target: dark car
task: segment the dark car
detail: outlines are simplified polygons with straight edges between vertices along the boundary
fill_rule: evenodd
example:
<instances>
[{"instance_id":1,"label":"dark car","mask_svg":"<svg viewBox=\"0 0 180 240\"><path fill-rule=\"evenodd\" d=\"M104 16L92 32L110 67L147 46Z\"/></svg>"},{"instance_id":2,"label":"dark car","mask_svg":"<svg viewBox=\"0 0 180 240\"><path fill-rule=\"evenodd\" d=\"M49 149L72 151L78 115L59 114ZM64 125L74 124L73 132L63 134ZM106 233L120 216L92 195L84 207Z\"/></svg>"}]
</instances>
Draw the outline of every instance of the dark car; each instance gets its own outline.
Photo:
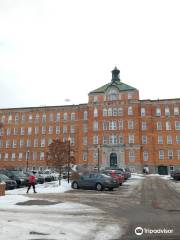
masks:
<instances>
[{"instance_id":1,"label":"dark car","mask_svg":"<svg viewBox=\"0 0 180 240\"><path fill-rule=\"evenodd\" d=\"M90 174L81 175L79 179L72 182L72 188L74 189L83 188L94 189L98 191L103 191L101 190L108 188L106 189L112 190L119 187L119 183L113 178L110 176L105 175L107 174L95 173L88 173Z\"/></svg>"},{"instance_id":2,"label":"dark car","mask_svg":"<svg viewBox=\"0 0 180 240\"><path fill-rule=\"evenodd\" d=\"M45 177L37 173L35 173L36 183L37 184L43 184L45 181ZM31 174L32 176L32 172L24 172L24 173L27 177L28 179Z\"/></svg>"},{"instance_id":3,"label":"dark car","mask_svg":"<svg viewBox=\"0 0 180 240\"><path fill-rule=\"evenodd\" d=\"M174 170L171 174L171 177L175 179L176 180L180 180L180 169L178 169Z\"/></svg>"},{"instance_id":4,"label":"dark car","mask_svg":"<svg viewBox=\"0 0 180 240\"><path fill-rule=\"evenodd\" d=\"M7 176L11 179L16 181L17 185L18 188L23 186L27 186L28 184L28 179L27 177L23 172L15 170L11 170L3 169L4 170L0 170L0 174L1 173Z\"/></svg>"},{"instance_id":5,"label":"dark car","mask_svg":"<svg viewBox=\"0 0 180 240\"><path fill-rule=\"evenodd\" d=\"M17 185L16 181L12 180L5 175L4 174L0 174L0 182L5 182L6 186L6 190L9 190L14 189L18 186Z\"/></svg>"}]
</instances>

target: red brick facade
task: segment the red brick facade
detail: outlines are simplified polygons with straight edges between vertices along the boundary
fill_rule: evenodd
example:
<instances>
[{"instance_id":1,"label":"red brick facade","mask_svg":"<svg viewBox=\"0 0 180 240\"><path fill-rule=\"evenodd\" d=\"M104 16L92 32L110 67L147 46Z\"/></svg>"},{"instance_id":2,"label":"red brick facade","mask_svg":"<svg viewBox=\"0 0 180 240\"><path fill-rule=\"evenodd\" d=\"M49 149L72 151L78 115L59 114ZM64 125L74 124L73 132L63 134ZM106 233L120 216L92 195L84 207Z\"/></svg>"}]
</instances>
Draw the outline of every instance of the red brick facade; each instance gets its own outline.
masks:
<instances>
[{"instance_id":1,"label":"red brick facade","mask_svg":"<svg viewBox=\"0 0 180 240\"><path fill-rule=\"evenodd\" d=\"M150 100L139 100L139 94L138 90L121 82L119 78L119 70L116 69L112 71L112 78L111 82L89 93L89 99L88 104L43 107L0 109L0 120L3 124L3 128L0 131L0 168L5 167L15 167L24 168L28 167L33 168L46 167L45 155L46 149L51 140L58 138L62 140L67 140L70 136L71 140L72 155L74 154L77 164L88 164L92 163L97 165L98 159L101 167L111 167L115 166L124 167L128 166L133 171L137 171L141 172L144 166L148 166L151 172L165 172L180 166L180 99Z\"/></svg>"}]
</instances>

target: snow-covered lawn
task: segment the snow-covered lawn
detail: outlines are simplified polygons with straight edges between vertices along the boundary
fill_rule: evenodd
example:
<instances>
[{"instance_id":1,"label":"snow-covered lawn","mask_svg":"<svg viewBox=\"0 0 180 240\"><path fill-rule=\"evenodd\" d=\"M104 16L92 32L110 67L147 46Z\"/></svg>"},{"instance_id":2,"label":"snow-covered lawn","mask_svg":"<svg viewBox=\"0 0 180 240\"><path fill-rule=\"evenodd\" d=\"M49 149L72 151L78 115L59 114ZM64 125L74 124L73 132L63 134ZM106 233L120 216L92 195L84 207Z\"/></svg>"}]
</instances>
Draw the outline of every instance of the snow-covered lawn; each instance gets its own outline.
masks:
<instances>
[{"instance_id":1,"label":"snow-covered lawn","mask_svg":"<svg viewBox=\"0 0 180 240\"><path fill-rule=\"evenodd\" d=\"M26 194L26 188L21 189L17 189L9 191L6 191L6 195L0 197L0 239L3 240L31 240L35 239L72 240L102 240L119 239L122 234L121 226L105 219L104 218L102 213L99 209L78 203L67 202L57 203L52 201L52 205L15 205L18 203L25 203L30 200L36 200L36 194L33 194L33 190L30 190L30 194ZM64 180L59 187L58 182L46 183L42 185L37 185L36 189L38 193L58 193L60 194L71 189L71 185Z\"/></svg>"}]
</instances>

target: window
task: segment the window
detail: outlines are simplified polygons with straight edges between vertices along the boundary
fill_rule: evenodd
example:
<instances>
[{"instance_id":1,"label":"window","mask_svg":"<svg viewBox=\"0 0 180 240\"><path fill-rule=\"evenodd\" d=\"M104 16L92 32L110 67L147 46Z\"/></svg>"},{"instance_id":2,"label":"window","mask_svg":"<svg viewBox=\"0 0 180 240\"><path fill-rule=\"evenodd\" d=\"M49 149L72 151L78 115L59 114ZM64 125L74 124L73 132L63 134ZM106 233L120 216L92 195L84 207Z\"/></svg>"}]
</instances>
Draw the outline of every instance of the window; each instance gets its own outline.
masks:
<instances>
[{"instance_id":1,"label":"window","mask_svg":"<svg viewBox=\"0 0 180 240\"><path fill-rule=\"evenodd\" d=\"M128 93L128 99L132 99L132 93Z\"/></svg>"},{"instance_id":2,"label":"window","mask_svg":"<svg viewBox=\"0 0 180 240\"><path fill-rule=\"evenodd\" d=\"M160 135L158 135L158 144L163 144L163 137Z\"/></svg>"},{"instance_id":3,"label":"window","mask_svg":"<svg viewBox=\"0 0 180 240\"><path fill-rule=\"evenodd\" d=\"M39 114L36 114L35 119L35 123L38 124L39 122L40 117Z\"/></svg>"},{"instance_id":4,"label":"window","mask_svg":"<svg viewBox=\"0 0 180 240\"><path fill-rule=\"evenodd\" d=\"M12 115L9 115L8 118L8 124L11 124L12 122Z\"/></svg>"},{"instance_id":5,"label":"window","mask_svg":"<svg viewBox=\"0 0 180 240\"><path fill-rule=\"evenodd\" d=\"M168 160L172 160L173 158L173 150L168 150Z\"/></svg>"},{"instance_id":6,"label":"window","mask_svg":"<svg viewBox=\"0 0 180 240\"><path fill-rule=\"evenodd\" d=\"M93 160L96 161L98 160L98 151L96 149L93 153Z\"/></svg>"},{"instance_id":7,"label":"window","mask_svg":"<svg viewBox=\"0 0 180 240\"><path fill-rule=\"evenodd\" d=\"M20 147L21 149L24 145L24 140L22 139L20 139Z\"/></svg>"},{"instance_id":8,"label":"window","mask_svg":"<svg viewBox=\"0 0 180 240\"><path fill-rule=\"evenodd\" d=\"M11 130L12 129L8 128L6 130L6 134L8 137L11 133Z\"/></svg>"},{"instance_id":9,"label":"window","mask_svg":"<svg viewBox=\"0 0 180 240\"><path fill-rule=\"evenodd\" d=\"M22 127L20 131L20 134L23 135L24 135L25 131L23 127Z\"/></svg>"},{"instance_id":10,"label":"window","mask_svg":"<svg viewBox=\"0 0 180 240\"><path fill-rule=\"evenodd\" d=\"M36 137L34 140L34 147L38 147L38 139Z\"/></svg>"},{"instance_id":11,"label":"window","mask_svg":"<svg viewBox=\"0 0 180 240\"><path fill-rule=\"evenodd\" d=\"M50 113L49 116L49 121L52 122L53 122L53 113Z\"/></svg>"},{"instance_id":12,"label":"window","mask_svg":"<svg viewBox=\"0 0 180 240\"><path fill-rule=\"evenodd\" d=\"M170 116L170 111L169 107L165 107L165 116Z\"/></svg>"},{"instance_id":13,"label":"window","mask_svg":"<svg viewBox=\"0 0 180 240\"><path fill-rule=\"evenodd\" d=\"M49 137L48 141L48 145L49 145L53 142L51 137L50 139Z\"/></svg>"},{"instance_id":14,"label":"window","mask_svg":"<svg viewBox=\"0 0 180 240\"><path fill-rule=\"evenodd\" d=\"M94 96L93 101L96 102L98 101L98 97L96 96Z\"/></svg>"},{"instance_id":15,"label":"window","mask_svg":"<svg viewBox=\"0 0 180 240\"><path fill-rule=\"evenodd\" d=\"M119 130L123 130L123 120L120 120L119 123Z\"/></svg>"},{"instance_id":16,"label":"window","mask_svg":"<svg viewBox=\"0 0 180 240\"><path fill-rule=\"evenodd\" d=\"M121 107L119 108L118 109L118 116L123 116L123 108Z\"/></svg>"},{"instance_id":17,"label":"window","mask_svg":"<svg viewBox=\"0 0 180 240\"><path fill-rule=\"evenodd\" d=\"M71 114L71 121L74 121L75 119L75 113L73 111Z\"/></svg>"},{"instance_id":18,"label":"window","mask_svg":"<svg viewBox=\"0 0 180 240\"><path fill-rule=\"evenodd\" d=\"M42 123L45 124L46 122L46 115L47 114L43 113L42 118Z\"/></svg>"},{"instance_id":19,"label":"window","mask_svg":"<svg viewBox=\"0 0 180 240\"><path fill-rule=\"evenodd\" d=\"M13 148L16 148L17 146L17 140L15 138L13 141Z\"/></svg>"},{"instance_id":20,"label":"window","mask_svg":"<svg viewBox=\"0 0 180 240\"><path fill-rule=\"evenodd\" d=\"M5 129L0 129L0 136L3 136L4 130Z\"/></svg>"},{"instance_id":21,"label":"window","mask_svg":"<svg viewBox=\"0 0 180 240\"><path fill-rule=\"evenodd\" d=\"M67 119L67 115L66 111L63 115L63 120L66 121Z\"/></svg>"},{"instance_id":22,"label":"window","mask_svg":"<svg viewBox=\"0 0 180 240\"><path fill-rule=\"evenodd\" d=\"M88 130L88 127L86 123L84 123L83 126L83 131L85 134Z\"/></svg>"},{"instance_id":23,"label":"window","mask_svg":"<svg viewBox=\"0 0 180 240\"><path fill-rule=\"evenodd\" d=\"M83 152L83 161L87 161L87 152Z\"/></svg>"},{"instance_id":24,"label":"window","mask_svg":"<svg viewBox=\"0 0 180 240\"><path fill-rule=\"evenodd\" d=\"M118 113L117 108L113 108L113 116L117 116Z\"/></svg>"},{"instance_id":25,"label":"window","mask_svg":"<svg viewBox=\"0 0 180 240\"><path fill-rule=\"evenodd\" d=\"M40 160L44 160L44 152L40 152Z\"/></svg>"},{"instance_id":26,"label":"window","mask_svg":"<svg viewBox=\"0 0 180 240\"><path fill-rule=\"evenodd\" d=\"M117 144L118 143L117 140L117 136L115 135L110 135L109 138L109 144Z\"/></svg>"},{"instance_id":27,"label":"window","mask_svg":"<svg viewBox=\"0 0 180 240\"><path fill-rule=\"evenodd\" d=\"M169 135L167 137L167 144L172 144L172 137L173 136Z\"/></svg>"},{"instance_id":28,"label":"window","mask_svg":"<svg viewBox=\"0 0 180 240\"><path fill-rule=\"evenodd\" d=\"M35 135L37 135L39 132L39 128L37 127L34 128Z\"/></svg>"},{"instance_id":29,"label":"window","mask_svg":"<svg viewBox=\"0 0 180 240\"><path fill-rule=\"evenodd\" d=\"M83 116L84 120L87 120L88 116L88 112L86 111L84 111Z\"/></svg>"},{"instance_id":30,"label":"window","mask_svg":"<svg viewBox=\"0 0 180 240\"><path fill-rule=\"evenodd\" d=\"M70 126L70 131L71 133L75 133L75 126L73 125Z\"/></svg>"},{"instance_id":31,"label":"window","mask_svg":"<svg viewBox=\"0 0 180 240\"><path fill-rule=\"evenodd\" d=\"M17 135L18 133L18 128L14 128L14 135Z\"/></svg>"},{"instance_id":32,"label":"window","mask_svg":"<svg viewBox=\"0 0 180 240\"><path fill-rule=\"evenodd\" d=\"M148 161L148 151L144 151L143 154L143 159L144 161Z\"/></svg>"},{"instance_id":33,"label":"window","mask_svg":"<svg viewBox=\"0 0 180 240\"><path fill-rule=\"evenodd\" d=\"M145 108L141 108L141 116L145 116L146 114Z\"/></svg>"},{"instance_id":34,"label":"window","mask_svg":"<svg viewBox=\"0 0 180 240\"><path fill-rule=\"evenodd\" d=\"M128 115L133 115L133 111L132 106L129 106L128 109Z\"/></svg>"},{"instance_id":35,"label":"window","mask_svg":"<svg viewBox=\"0 0 180 240\"><path fill-rule=\"evenodd\" d=\"M125 136L121 135L119 137L119 144L124 144L124 137Z\"/></svg>"},{"instance_id":36,"label":"window","mask_svg":"<svg viewBox=\"0 0 180 240\"><path fill-rule=\"evenodd\" d=\"M42 138L41 141L41 147L45 147L45 138Z\"/></svg>"},{"instance_id":37,"label":"window","mask_svg":"<svg viewBox=\"0 0 180 240\"><path fill-rule=\"evenodd\" d=\"M95 135L93 137L93 144L98 144L98 137L99 136Z\"/></svg>"},{"instance_id":38,"label":"window","mask_svg":"<svg viewBox=\"0 0 180 240\"><path fill-rule=\"evenodd\" d=\"M146 122L142 122L141 125L141 129L144 130L142 131L147 130L147 123Z\"/></svg>"},{"instance_id":39,"label":"window","mask_svg":"<svg viewBox=\"0 0 180 240\"><path fill-rule=\"evenodd\" d=\"M33 152L33 160L37 160L37 152Z\"/></svg>"},{"instance_id":40,"label":"window","mask_svg":"<svg viewBox=\"0 0 180 240\"><path fill-rule=\"evenodd\" d=\"M4 147L3 146L3 142L4 141L0 140L0 148Z\"/></svg>"},{"instance_id":41,"label":"window","mask_svg":"<svg viewBox=\"0 0 180 240\"><path fill-rule=\"evenodd\" d=\"M67 125L63 125L63 133L67 133Z\"/></svg>"},{"instance_id":42,"label":"window","mask_svg":"<svg viewBox=\"0 0 180 240\"><path fill-rule=\"evenodd\" d=\"M5 123L5 118L4 114L1 118L1 121L4 125Z\"/></svg>"},{"instance_id":43,"label":"window","mask_svg":"<svg viewBox=\"0 0 180 240\"><path fill-rule=\"evenodd\" d=\"M110 121L109 124L109 130L116 130L117 128L116 121Z\"/></svg>"},{"instance_id":44,"label":"window","mask_svg":"<svg viewBox=\"0 0 180 240\"><path fill-rule=\"evenodd\" d=\"M103 116L107 116L107 109L105 108L103 108Z\"/></svg>"},{"instance_id":45,"label":"window","mask_svg":"<svg viewBox=\"0 0 180 240\"><path fill-rule=\"evenodd\" d=\"M60 134L60 126L56 126L56 134Z\"/></svg>"},{"instance_id":46,"label":"window","mask_svg":"<svg viewBox=\"0 0 180 240\"><path fill-rule=\"evenodd\" d=\"M128 123L128 129L133 129L134 128L134 124L133 120L129 120Z\"/></svg>"},{"instance_id":47,"label":"window","mask_svg":"<svg viewBox=\"0 0 180 240\"><path fill-rule=\"evenodd\" d=\"M75 143L74 136L71 136L70 139L70 144L74 145Z\"/></svg>"},{"instance_id":48,"label":"window","mask_svg":"<svg viewBox=\"0 0 180 240\"><path fill-rule=\"evenodd\" d=\"M179 108L178 107L174 107L174 114L175 116L179 115Z\"/></svg>"},{"instance_id":49,"label":"window","mask_svg":"<svg viewBox=\"0 0 180 240\"><path fill-rule=\"evenodd\" d=\"M166 121L166 130L171 130L171 125L170 121Z\"/></svg>"},{"instance_id":50,"label":"window","mask_svg":"<svg viewBox=\"0 0 180 240\"><path fill-rule=\"evenodd\" d=\"M87 145L87 136L84 136L83 139L83 145Z\"/></svg>"},{"instance_id":51,"label":"window","mask_svg":"<svg viewBox=\"0 0 180 240\"><path fill-rule=\"evenodd\" d=\"M108 108L108 116L112 116L112 108Z\"/></svg>"},{"instance_id":52,"label":"window","mask_svg":"<svg viewBox=\"0 0 180 240\"><path fill-rule=\"evenodd\" d=\"M161 109L160 108L156 108L156 116L161 116Z\"/></svg>"},{"instance_id":53,"label":"window","mask_svg":"<svg viewBox=\"0 0 180 240\"><path fill-rule=\"evenodd\" d=\"M114 88L115 87L111 87L109 90L108 88L107 97L109 101L118 100L118 96L119 92L118 89Z\"/></svg>"},{"instance_id":54,"label":"window","mask_svg":"<svg viewBox=\"0 0 180 240\"><path fill-rule=\"evenodd\" d=\"M42 129L42 134L46 134L46 126L43 126Z\"/></svg>"},{"instance_id":55,"label":"window","mask_svg":"<svg viewBox=\"0 0 180 240\"><path fill-rule=\"evenodd\" d=\"M32 127L28 127L28 135L31 135L32 131Z\"/></svg>"},{"instance_id":56,"label":"window","mask_svg":"<svg viewBox=\"0 0 180 240\"><path fill-rule=\"evenodd\" d=\"M32 120L33 118L31 113L29 116L29 123L32 123Z\"/></svg>"},{"instance_id":57,"label":"window","mask_svg":"<svg viewBox=\"0 0 180 240\"><path fill-rule=\"evenodd\" d=\"M15 124L18 124L19 119L19 115L17 113L15 116Z\"/></svg>"},{"instance_id":58,"label":"window","mask_svg":"<svg viewBox=\"0 0 180 240\"><path fill-rule=\"evenodd\" d=\"M0 152L0 161L2 158L2 154Z\"/></svg>"},{"instance_id":59,"label":"window","mask_svg":"<svg viewBox=\"0 0 180 240\"><path fill-rule=\"evenodd\" d=\"M56 122L60 122L60 113L57 113L56 116Z\"/></svg>"},{"instance_id":60,"label":"window","mask_svg":"<svg viewBox=\"0 0 180 240\"><path fill-rule=\"evenodd\" d=\"M16 155L17 154L13 153L11 155L11 160L14 161L16 156Z\"/></svg>"},{"instance_id":61,"label":"window","mask_svg":"<svg viewBox=\"0 0 180 240\"><path fill-rule=\"evenodd\" d=\"M176 135L176 143L179 144L180 144L180 135Z\"/></svg>"},{"instance_id":62,"label":"window","mask_svg":"<svg viewBox=\"0 0 180 240\"><path fill-rule=\"evenodd\" d=\"M180 130L180 121L175 121L175 130Z\"/></svg>"},{"instance_id":63,"label":"window","mask_svg":"<svg viewBox=\"0 0 180 240\"><path fill-rule=\"evenodd\" d=\"M103 130L108 130L109 122L105 121L103 121Z\"/></svg>"},{"instance_id":64,"label":"window","mask_svg":"<svg viewBox=\"0 0 180 240\"><path fill-rule=\"evenodd\" d=\"M26 146L29 147L31 146L31 140L29 139L27 139L27 143Z\"/></svg>"},{"instance_id":65,"label":"window","mask_svg":"<svg viewBox=\"0 0 180 240\"><path fill-rule=\"evenodd\" d=\"M19 152L18 157L19 160L22 160L23 156L23 153L21 152Z\"/></svg>"},{"instance_id":66,"label":"window","mask_svg":"<svg viewBox=\"0 0 180 240\"><path fill-rule=\"evenodd\" d=\"M129 161L135 161L135 151L134 150L130 150L129 153Z\"/></svg>"},{"instance_id":67,"label":"window","mask_svg":"<svg viewBox=\"0 0 180 240\"><path fill-rule=\"evenodd\" d=\"M9 148L10 146L10 140L6 140L6 148Z\"/></svg>"},{"instance_id":68,"label":"window","mask_svg":"<svg viewBox=\"0 0 180 240\"><path fill-rule=\"evenodd\" d=\"M104 135L103 138L103 144L108 144L109 143L108 138L109 140L108 136Z\"/></svg>"},{"instance_id":69,"label":"window","mask_svg":"<svg viewBox=\"0 0 180 240\"><path fill-rule=\"evenodd\" d=\"M134 144L134 135L128 135L128 143L130 144Z\"/></svg>"},{"instance_id":70,"label":"window","mask_svg":"<svg viewBox=\"0 0 180 240\"><path fill-rule=\"evenodd\" d=\"M8 153L5 153L5 161L9 160L8 159Z\"/></svg>"},{"instance_id":71,"label":"window","mask_svg":"<svg viewBox=\"0 0 180 240\"><path fill-rule=\"evenodd\" d=\"M179 161L180 159L180 150L177 150L177 157Z\"/></svg>"},{"instance_id":72,"label":"window","mask_svg":"<svg viewBox=\"0 0 180 240\"><path fill-rule=\"evenodd\" d=\"M161 122L157 122L156 124L157 126L157 130L162 130L162 123Z\"/></svg>"},{"instance_id":73,"label":"window","mask_svg":"<svg viewBox=\"0 0 180 240\"><path fill-rule=\"evenodd\" d=\"M49 134L53 134L53 126L49 126Z\"/></svg>"},{"instance_id":74,"label":"window","mask_svg":"<svg viewBox=\"0 0 180 240\"><path fill-rule=\"evenodd\" d=\"M93 131L98 131L98 121L94 121L93 124Z\"/></svg>"},{"instance_id":75,"label":"window","mask_svg":"<svg viewBox=\"0 0 180 240\"><path fill-rule=\"evenodd\" d=\"M164 158L164 150L159 150L159 160L163 160Z\"/></svg>"},{"instance_id":76,"label":"window","mask_svg":"<svg viewBox=\"0 0 180 240\"><path fill-rule=\"evenodd\" d=\"M98 117L98 111L96 107L94 110L94 117Z\"/></svg>"},{"instance_id":77,"label":"window","mask_svg":"<svg viewBox=\"0 0 180 240\"><path fill-rule=\"evenodd\" d=\"M22 118L21 119L22 123L25 123L26 121L26 115L24 114L22 114Z\"/></svg>"},{"instance_id":78,"label":"window","mask_svg":"<svg viewBox=\"0 0 180 240\"><path fill-rule=\"evenodd\" d=\"M142 144L147 144L147 136L143 135L142 138Z\"/></svg>"}]
</instances>

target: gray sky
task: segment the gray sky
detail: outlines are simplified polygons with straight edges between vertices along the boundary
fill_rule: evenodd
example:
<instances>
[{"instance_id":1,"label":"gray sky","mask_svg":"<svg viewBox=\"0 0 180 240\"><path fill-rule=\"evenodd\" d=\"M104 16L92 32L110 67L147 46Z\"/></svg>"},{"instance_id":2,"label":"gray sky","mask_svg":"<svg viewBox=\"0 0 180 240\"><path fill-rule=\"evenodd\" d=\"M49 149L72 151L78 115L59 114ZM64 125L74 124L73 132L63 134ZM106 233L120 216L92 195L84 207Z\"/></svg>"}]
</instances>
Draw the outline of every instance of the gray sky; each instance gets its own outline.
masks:
<instances>
[{"instance_id":1,"label":"gray sky","mask_svg":"<svg viewBox=\"0 0 180 240\"><path fill-rule=\"evenodd\" d=\"M121 81L139 89L141 99L148 99L179 98L180 62L180 4L178 0L153 0L149 1L141 0L85 0L0 0L0 108L30 106L74 104L87 103L89 92L111 81L111 70L116 66L121 70ZM64 99L72 100L67 103Z\"/></svg>"}]
</instances>

